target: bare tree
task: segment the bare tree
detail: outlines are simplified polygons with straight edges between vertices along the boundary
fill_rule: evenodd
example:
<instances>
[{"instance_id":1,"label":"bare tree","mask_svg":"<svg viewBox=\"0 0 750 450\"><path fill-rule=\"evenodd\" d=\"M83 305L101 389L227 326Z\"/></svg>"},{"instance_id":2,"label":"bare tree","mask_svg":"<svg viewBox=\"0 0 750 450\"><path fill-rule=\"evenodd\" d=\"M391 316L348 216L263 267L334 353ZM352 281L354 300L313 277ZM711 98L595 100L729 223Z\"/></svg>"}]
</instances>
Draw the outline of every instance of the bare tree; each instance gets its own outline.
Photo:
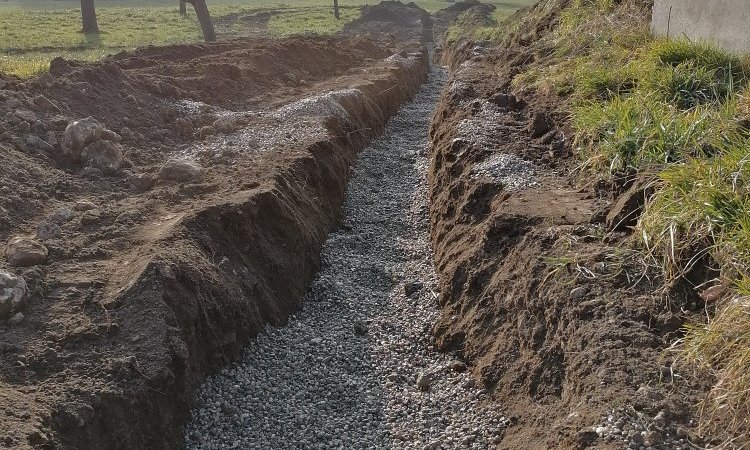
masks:
<instances>
[{"instance_id":1,"label":"bare tree","mask_svg":"<svg viewBox=\"0 0 750 450\"><path fill-rule=\"evenodd\" d=\"M340 18L339 9L338 0L334 0L334 15L336 20L339 20Z\"/></svg>"},{"instance_id":2,"label":"bare tree","mask_svg":"<svg viewBox=\"0 0 750 450\"><path fill-rule=\"evenodd\" d=\"M206 0L184 0L188 3L192 4L200 23L205 41L216 41L216 36L215 31L206 2Z\"/></svg>"},{"instance_id":3,"label":"bare tree","mask_svg":"<svg viewBox=\"0 0 750 450\"><path fill-rule=\"evenodd\" d=\"M180 15L184 17L185 16L187 15L186 3L185 0L179 0L179 5Z\"/></svg>"},{"instance_id":4,"label":"bare tree","mask_svg":"<svg viewBox=\"0 0 750 450\"><path fill-rule=\"evenodd\" d=\"M94 2L94 0L81 0L82 30L85 33L98 33L99 31L97 23L96 12Z\"/></svg>"}]
</instances>

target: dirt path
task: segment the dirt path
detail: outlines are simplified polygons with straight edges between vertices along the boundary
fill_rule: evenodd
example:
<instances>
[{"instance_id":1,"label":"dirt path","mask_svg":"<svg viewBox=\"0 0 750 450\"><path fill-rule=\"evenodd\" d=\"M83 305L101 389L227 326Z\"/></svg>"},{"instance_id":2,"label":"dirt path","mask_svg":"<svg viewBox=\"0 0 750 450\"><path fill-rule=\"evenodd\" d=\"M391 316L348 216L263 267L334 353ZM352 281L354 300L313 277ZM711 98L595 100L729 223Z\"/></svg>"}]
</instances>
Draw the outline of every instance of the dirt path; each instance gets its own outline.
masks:
<instances>
[{"instance_id":1,"label":"dirt path","mask_svg":"<svg viewBox=\"0 0 750 450\"><path fill-rule=\"evenodd\" d=\"M281 328L270 328L250 344L241 360L204 383L186 431L187 448L455 448L459 446L482 448L499 439L506 421L496 407L484 407L485 392L474 386L462 363L434 350L430 329L437 317L436 284L429 241L426 184L428 125L445 78L444 69L434 69L430 79L416 98L391 121L382 137L360 154L347 195L341 228L330 235L322 251L323 268L306 295L304 309Z\"/></svg>"}]
</instances>

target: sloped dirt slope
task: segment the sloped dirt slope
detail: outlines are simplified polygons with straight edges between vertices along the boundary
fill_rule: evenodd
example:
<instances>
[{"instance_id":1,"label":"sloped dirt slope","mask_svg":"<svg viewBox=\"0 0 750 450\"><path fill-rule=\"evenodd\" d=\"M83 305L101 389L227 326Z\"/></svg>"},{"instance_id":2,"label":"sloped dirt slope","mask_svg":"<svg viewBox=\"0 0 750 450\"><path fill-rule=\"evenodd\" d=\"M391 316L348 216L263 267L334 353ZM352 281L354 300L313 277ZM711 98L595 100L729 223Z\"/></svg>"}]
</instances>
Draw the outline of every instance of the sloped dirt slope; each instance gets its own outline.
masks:
<instances>
[{"instance_id":1,"label":"sloped dirt slope","mask_svg":"<svg viewBox=\"0 0 750 450\"><path fill-rule=\"evenodd\" d=\"M349 37L246 41L140 49L90 65L56 59L49 75L24 83L12 78L0 93L4 118L0 130L0 143L5 163L0 170L0 239L7 241L19 236L35 240L49 249L45 263L22 268L3 259L0 269L25 278L29 293L20 319L0 324L0 445L9 448L178 448L194 387L210 372L231 357L267 323L279 324L298 307L305 287L317 269L319 248L337 218L355 152L383 127L388 117L416 91L427 75L427 57L419 46L389 46L381 42ZM114 133L102 132L124 156L118 167L81 162L62 152L63 131L70 122L91 115Z\"/></svg>"},{"instance_id":2,"label":"sloped dirt slope","mask_svg":"<svg viewBox=\"0 0 750 450\"><path fill-rule=\"evenodd\" d=\"M630 447L682 448L703 442L691 427L695 404L707 386L697 386L665 351L680 335L680 326L701 307L695 303L668 304L657 294L658 288L634 259L621 258L626 233L610 232L604 221L618 195L626 190L629 184L579 183L572 170L575 166L563 99L538 95L515 96L510 83L519 68L538 57L526 48L529 42L556 27L562 1L553 9L541 2L534 11L541 19L528 29L519 29L511 47L497 48L485 43L461 42L446 51L447 62L454 72L435 115L431 132L433 148L430 178L432 233L443 311L434 329L438 344L445 350L458 352L469 362L475 375L514 418L499 448L617 448ZM619 427L620 435L595 432L609 425L609 430Z\"/></svg>"}]
</instances>

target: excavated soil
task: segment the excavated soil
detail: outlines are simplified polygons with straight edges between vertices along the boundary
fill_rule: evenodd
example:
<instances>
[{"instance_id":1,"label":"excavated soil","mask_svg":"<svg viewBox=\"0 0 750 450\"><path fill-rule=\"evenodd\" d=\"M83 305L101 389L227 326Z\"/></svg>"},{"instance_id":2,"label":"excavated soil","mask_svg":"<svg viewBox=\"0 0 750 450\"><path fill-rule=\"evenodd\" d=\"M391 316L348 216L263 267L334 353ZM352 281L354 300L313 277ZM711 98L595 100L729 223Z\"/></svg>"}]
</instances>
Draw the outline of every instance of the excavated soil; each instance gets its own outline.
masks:
<instances>
[{"instance_id":1,"label":"excavated soil","mask_svg":"<svg viewBox=\"0 0 750 450\"><path fill-rule=\"evenodd\" d=\"M388 118L418 90L428 73L427 54L418 43L422 29L415 29L408 39L391 46L386 39L368 39L355 36L241 40L217 43L145 48L89 64L55 59L49 74L27 82L4 77L0 93L0 146L4 163L0 171L0 242L21 236L43 245L49 253L42 264L20 265L9 255L0 262L1 270L25 278L28 299L17 315L0 323L0 448L178 448L195 387L211 372L239 354L242 346L268 323L279 326L300 306L305 289L319 265L320 248L337 219L356 152L383 129ZM123 162L109 166L92 159L88 166L60 150L66 125L90 115L111 131L100 133L124 155Z\"/></svg>"},{"instance_id":2,"label":"excavated soil","mask_svg":"<svg viewBox=\"0 0 750 450\"><path fill-rule=\"evenodd\" d=\"M535 60L525 46L557 23L556 11L550 12L531 30L518 30L518 39L508 48L495 48L484 43L460 42L442 56L453 71L434 118L431 133L433 148L430 176L431 231L440 286L442 313L433 330L441 350L460 352L474 374L513 419L498 448L654 448L685 449L706 444L694 429L695 406L706 390L664 351L681 336L681 326L703 308L694 294L669 303L656 293L663 287L649 279L648 269L626 255L628 228L607 222L606 217L624 217L621 208L644 194L634 179L611 183L577 180L563 99L533 94L515 96L509 83L520 67Z\"/></svg>"}]
</instances>

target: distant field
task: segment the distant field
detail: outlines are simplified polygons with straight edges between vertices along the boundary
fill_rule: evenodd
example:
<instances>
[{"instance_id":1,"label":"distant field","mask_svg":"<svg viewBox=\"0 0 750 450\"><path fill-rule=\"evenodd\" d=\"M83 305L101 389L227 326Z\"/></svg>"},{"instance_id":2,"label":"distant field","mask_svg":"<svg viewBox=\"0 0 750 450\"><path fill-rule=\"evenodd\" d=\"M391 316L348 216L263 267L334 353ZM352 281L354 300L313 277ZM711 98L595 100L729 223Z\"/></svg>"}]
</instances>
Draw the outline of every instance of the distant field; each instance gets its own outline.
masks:
<instances>
[{"instance_id":1,"label":"distant field","mask_svg":"<svg viewBox=\"0 0 750 450\"><path fill-rule=\"evenodd\" d=\"M141 46L201 41L200 26L189 4L187 17L179 16L177 0L96 0L100 35L86 36L80 32L80 2L76 0L0 0L0 71L23 77L29 77L46 71L50 60L58 56L72 59L95 60L112 53ZM293 0L285 2L278 0L207 0L220 37L233 37L252 34L253 30L241 21L222 21L229 15L248 15L260 11L273 11L273 15L265 26L264 34L281 35L304 33L328 34L338 32L347 22L358 18L360 5L377 2L362 0L340 1L342 20L336 21L333 16L331 2L316 0ZM534 0L508 0L494 2L503 13L513 11L522 6L529 4ZM450 6L449 2L434 0L421 0L414 2L432 12Z\"/></svg>"}]
</instances>

